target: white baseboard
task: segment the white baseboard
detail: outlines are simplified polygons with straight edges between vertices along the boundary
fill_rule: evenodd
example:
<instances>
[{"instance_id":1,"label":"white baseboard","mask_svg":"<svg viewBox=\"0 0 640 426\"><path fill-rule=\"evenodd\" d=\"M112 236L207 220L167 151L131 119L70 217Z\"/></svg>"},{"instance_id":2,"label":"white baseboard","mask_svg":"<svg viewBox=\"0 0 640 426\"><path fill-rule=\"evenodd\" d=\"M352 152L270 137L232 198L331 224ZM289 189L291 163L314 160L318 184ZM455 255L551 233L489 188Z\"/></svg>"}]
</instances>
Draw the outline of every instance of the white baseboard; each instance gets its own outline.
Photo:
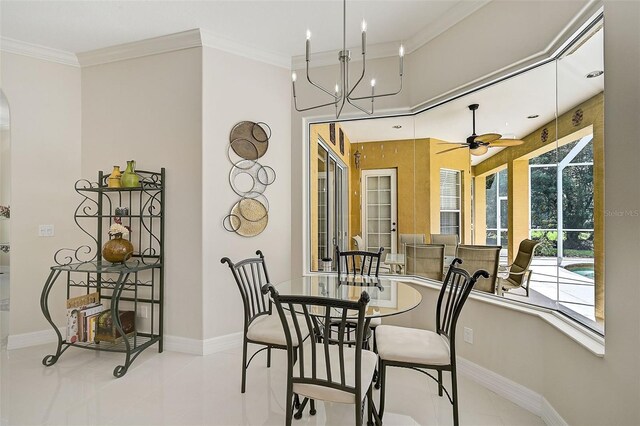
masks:
<instances>
[{"instance_id":1,"label":"white baseboard","mask_svg":"<svg viewBox=\"0 0 640 426\"><path fill-rule=\"evenodd\" d=\"M34 346L51 343L57 343L57 337L55 331L50 328L49 329L33 332L20 334L8 335L7 350L11 350ZM66 329L59 328L60 333L64 336L66 332Z\"/></svg>"},{"instance_id":2,"label":"white baseboard","mask_svg":"<svg viewBox=\"0 0 640 426\"><path fill-rule=\"evenodd\" d=\"M208 355L236 347L242 345L242 333L239 332L202 340L173 336L164 336L164 349L171 351L199 355Z\"/></svg>"},{"instance_id":3,"label":"white baseboard","mask_svg":"<svg viewBox=\"0 0 640 426\"><path fill-rule=\"evenodd\" d=\"M458 357L457 367L460 374L465 376L495 393L534 414L542 418L545 423L550 426L568 426L568 424L543 396L507 378L463 358Z\"/></svg>"},{"instance_id":4,"label":"white baseboard","mask_svg":"<svg viewBox=\"0 0 640 426\"><path fill-rule=\"evenodd\" d=\"M204 341L204 347L203 354L207 355L237 347L239 347L242 345L242 341L243 333L241 332L233 333L208 339Z\"/></svg>"}]
</instances>

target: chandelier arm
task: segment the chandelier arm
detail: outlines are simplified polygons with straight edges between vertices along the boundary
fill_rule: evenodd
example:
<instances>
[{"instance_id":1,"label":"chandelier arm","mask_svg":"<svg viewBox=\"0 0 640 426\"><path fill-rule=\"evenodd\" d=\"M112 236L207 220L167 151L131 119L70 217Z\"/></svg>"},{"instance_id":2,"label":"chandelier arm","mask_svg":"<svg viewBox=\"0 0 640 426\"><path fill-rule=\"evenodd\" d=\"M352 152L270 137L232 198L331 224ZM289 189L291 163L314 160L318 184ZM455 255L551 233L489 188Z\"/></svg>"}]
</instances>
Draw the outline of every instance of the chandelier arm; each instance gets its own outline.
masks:
<instances>
[{"instance_id":1,"label":"chandelier arm","mask_svg":"<svg viewBox=\"0 0 640 426\"><path fill-rule=\"evenodd\" d=\"M348 92L346 96L349 98L353 92L363 79L365 75L366 68L366 64L365 55L363 52L362 57L362 72L359 78L355 84Z\"/></svg>"},{"instance_id":2,"label":"chandelier arm","mask_svg":"<svg viewBox=\"0 0 640 426\"><path fill-rule=\"evenodd\" d=\"M307 81L312 85L334 98L334 102L338 102L338 98L332 93L318 84L315 83L311 80L309 72L309 61L307 61L306 66L306 73Z\"/></svg>"},{"instance_id":3,"label":"chandelier arm","mask_svg":"<svg viewBox=\"0 0 640 426\"><path fill-rule=\"evenodd\" d=\"M327 103L309 107L303 108L298 108L296 98L294 98L294 106L297 112L303 112L319 108L334 105L336 105L340 102L337 100L334 102Z\"/></svg>"},{"instance_id":4,"label":"chandelier arm","mask_svg":"<svg viewBox=\"0 0 640 426\"><path fill-rule=\"evenodd\" d=\"M391 96L399 94L402 90L403 86L402 78L401 76L400 83L400 88L395 92L393 92L382 94L373 95L360 97L348 97L349 100L352 101L369 99L371 100L377 98Z\"/></svg>"},{"instance_id":5,"label":"chandelier arm","mask_svg":"<svg viewBox=\"0 0 640 426\"><path fill-rule=\"evenodd\" d=\"M371 111L368 111L364 109L358 105L351 101L351 99L347 98L347 102L351 105L368 115L373 115L374 111L373 107L373 103L372 101L371 107Z\"/></svg>"}]
</instances>

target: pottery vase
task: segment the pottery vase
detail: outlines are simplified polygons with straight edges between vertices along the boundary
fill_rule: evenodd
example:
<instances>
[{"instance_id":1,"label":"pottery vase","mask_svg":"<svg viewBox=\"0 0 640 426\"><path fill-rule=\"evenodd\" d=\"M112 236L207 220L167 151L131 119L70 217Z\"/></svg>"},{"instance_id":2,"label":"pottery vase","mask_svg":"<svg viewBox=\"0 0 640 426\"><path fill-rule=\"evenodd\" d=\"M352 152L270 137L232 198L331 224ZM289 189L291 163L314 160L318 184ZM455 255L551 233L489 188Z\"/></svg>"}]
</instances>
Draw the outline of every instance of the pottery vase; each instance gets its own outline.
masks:
<instances>
[{"instance_id":1,"label":"pottery vase","mask_svg":"<svg viewBox=\"0 0 640 426\"><path fill-rule=\"evenodd\" d=\"M121 177L121 181L122 187L129 188L134 188L140 186L139 180L139 176L135 173L135 164L136 164L134 160L129 160L131 161L127 161L127 166L124 172Z\"/></svg>"},{"instance_id":2,"label":"pottery vase","mask_svg":"<svg viewBox=\"0 0 640 426\"><path fill-rule=\"evenodd\" d=\"M107 180L107 184L108 188L120 188L121 186L121 175L120 166L113 166L113 170L111 174L109 176Z\"/></svg>"},{"instance_id":3,"label":"pottery vase","mask_svg":"<svg viewBox=\"0 0 640 426\"><path fill-rule=\"evenodd\" d=\"M122 234L116 234L113 239L106 242L103 247L102 252L103 258L108 261L114 263L122 263L131 258L134 250L132 243L129 240L122 238Z\"/></svg>"}]
</instances>

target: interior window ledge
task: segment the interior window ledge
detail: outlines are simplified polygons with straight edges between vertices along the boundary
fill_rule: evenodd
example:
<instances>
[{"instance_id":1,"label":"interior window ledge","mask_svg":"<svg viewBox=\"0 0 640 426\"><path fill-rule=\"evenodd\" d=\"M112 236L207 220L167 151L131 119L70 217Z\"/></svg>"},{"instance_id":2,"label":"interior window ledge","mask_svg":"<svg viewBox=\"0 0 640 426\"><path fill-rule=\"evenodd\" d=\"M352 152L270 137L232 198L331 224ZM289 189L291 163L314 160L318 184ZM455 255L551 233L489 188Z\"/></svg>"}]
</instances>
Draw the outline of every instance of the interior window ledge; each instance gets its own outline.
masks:
<instances>
[{"instance_id":1,"label":"interior window ledge","mask_svg":"<svg viewBox=\"0 0 640 426\"><path fill-rule=\"evenodd\" d=\"M568 337L584 347L597 357L604 357L605 353L605 345L604 338L586 327L574 321L555 311L541 307L538 307L511 300L499 298L500 297L473 291L470 295L471 299L531 315L536 316L557 329ZM409 282L413 284L440 290L441 283L435 281L413 277L399 277L387 276L384 278L389 278L398 281Z\"/></svg>"}]
</instances>

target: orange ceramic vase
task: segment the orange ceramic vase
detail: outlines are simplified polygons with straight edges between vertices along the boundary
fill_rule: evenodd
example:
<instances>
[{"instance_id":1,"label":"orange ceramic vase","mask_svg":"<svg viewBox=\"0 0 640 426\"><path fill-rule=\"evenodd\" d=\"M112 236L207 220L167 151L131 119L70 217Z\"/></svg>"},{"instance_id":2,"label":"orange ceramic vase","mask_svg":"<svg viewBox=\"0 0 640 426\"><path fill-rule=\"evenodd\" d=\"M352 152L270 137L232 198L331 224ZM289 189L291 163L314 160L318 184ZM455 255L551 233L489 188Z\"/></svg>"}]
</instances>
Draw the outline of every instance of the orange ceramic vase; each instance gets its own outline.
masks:
<instances>
[{"instance_id":1,"label":"orange ceramic vase","mask_svg":"<svg viewBox=\"0 0 640 426\"><path fill-rule=\"evenodd\" d=\"M102 254L105 260L114 263L122 263L131 258L134 250L132 243L128 239L123 239L121 234L116 234L113 239L110 240L105 243L102 250Z\"/></svg>"}]
</instances>

